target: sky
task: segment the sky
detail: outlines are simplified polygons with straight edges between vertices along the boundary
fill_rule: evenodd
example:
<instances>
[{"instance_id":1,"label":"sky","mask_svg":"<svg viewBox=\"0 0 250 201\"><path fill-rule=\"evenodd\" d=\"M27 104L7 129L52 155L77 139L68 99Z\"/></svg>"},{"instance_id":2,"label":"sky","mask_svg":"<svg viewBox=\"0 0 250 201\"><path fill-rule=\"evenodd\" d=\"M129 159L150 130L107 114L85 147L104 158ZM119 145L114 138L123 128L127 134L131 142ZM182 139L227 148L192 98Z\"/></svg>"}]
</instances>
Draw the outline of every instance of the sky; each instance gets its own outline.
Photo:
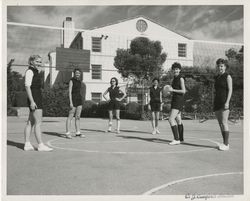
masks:
<instances>
[{"instance_id":1,"label":"sky","mask_svg":"<svg viewBox=\"0 0 250 201\"><path fill-rule=\"evenodd\" d=\"M233 5L227 6L225 5L187 6L181 5L183 6L7 6L7 22L15 22L33 24L62 27L63 20L70 15L75 23L75 28L84 29L90 29L96 27L105 25L136 16L142 15L155 21L176 32L184 35L196 40L202 40L226 42L243 43L243 6L239 5ZM60 38L55 30L42 32L33 28L8 26L7 34L8 36L8 60L13 55L17 55L18 53L27 51L31 48L27 44L37 40L49 49L53 49L52 38L54 43L60 43ZM27 45L20 50L20 41ZM37 50L39 50L39 45L37 45ZM56 35L58 37L52 37Z\"/></svg>"}]
</instances>

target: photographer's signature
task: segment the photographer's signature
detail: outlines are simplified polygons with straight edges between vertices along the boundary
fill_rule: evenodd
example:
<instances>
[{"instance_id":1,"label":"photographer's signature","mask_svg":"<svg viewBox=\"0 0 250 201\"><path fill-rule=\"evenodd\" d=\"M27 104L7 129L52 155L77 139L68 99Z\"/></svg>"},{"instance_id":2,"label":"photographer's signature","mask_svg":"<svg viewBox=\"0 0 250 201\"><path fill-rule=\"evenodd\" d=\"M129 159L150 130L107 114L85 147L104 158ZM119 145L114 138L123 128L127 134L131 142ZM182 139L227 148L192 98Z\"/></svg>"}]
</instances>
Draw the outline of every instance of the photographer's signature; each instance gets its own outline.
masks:
<instances>
[{"instance_id":1,"label":"photographer's signature","mask_svg":"<svg viewBox=\"0 0 250 201\"><path fill-rule=\"evenodd\" d=\"M196 199L201 199L206 200L210 199L223 198L230 198L234 196L232 195L220 195L204 194L186 194L185 197L185 199L195 200Z\"/></svg>"}]
</instances>

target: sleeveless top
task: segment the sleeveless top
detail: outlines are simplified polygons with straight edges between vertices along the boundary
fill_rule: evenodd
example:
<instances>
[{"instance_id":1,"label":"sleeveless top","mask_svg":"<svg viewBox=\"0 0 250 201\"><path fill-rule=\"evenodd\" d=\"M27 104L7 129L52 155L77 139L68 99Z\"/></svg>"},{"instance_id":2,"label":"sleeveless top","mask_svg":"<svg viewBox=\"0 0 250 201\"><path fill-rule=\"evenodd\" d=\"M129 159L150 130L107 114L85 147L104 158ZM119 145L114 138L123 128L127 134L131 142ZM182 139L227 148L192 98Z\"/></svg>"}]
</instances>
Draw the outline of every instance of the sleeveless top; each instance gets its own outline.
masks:
<instances>
[{"instance_id":1,"label":"sleeveless top","mask_svg":"<svg viewBox=\"0 0 250 201\"><path fill-rule=\"evenodd\" d=\"M158 87L155 89L153 85L151 88L150 86L150 102L160 103L160 93L162 89L159 87Z\"/></svg>"},{"instance_id":2,"label":"sleeveless top","mask_svg":"<svg viewBox=\"0 0 250 201\"><path fill-rule=\"evenodd\" d=\"M74 78L69 79L71 80L73 84L72 89L72 94L77 95L77 94L81 94L81 81L73 77Z\"/></svg>"},{"instance_id":3,"label":"sleeveless top","mask_svg":"<svg viewBox=\"0 0 250 201\"><path fill-rule=\"evenodd\" d=\"M183 77L179 74L178 76L174 77L173 81L172 82L172 88L177 90L181 90L182 88L181 87L181 83L180 79ZM176 97L181 96L179 97L185 96L183 94L179 93L173 92L173 97Z\"/></svg>"},{"instance_id":4,"label":"sleeveless top","mask_svg":"<svg viewBox=\"0 0 250 201\"><path fill-rule=\"evenodd\" d=\"M111 100L116 100L114 99L119 97L119 87L117 86L113 87L115 88L109 87L108 89L109 95Z\"/></svg>"},{"instance_id":5,"label":"sleeveless top","mask_svg":"<svg viewBox=\"0 0 250 201\"><path fill-rule=\"evenodd\" d=\"M229 89L228 88L227 82L227 78L229 74L225 72L221 75L217 75L215 78L215 85L214 83L215 91L215 100L220 101L218 102L224 103L226 102Z\"/></svg>"},{"instance_id":6,"label":"sleeveless top","mask_svg":"<svg viewBox=\"0 0 250 201\"><path fill-rule=\"evenodd\" d=\"M39 74L38 70L32 67L29 67L30 70L32 70L33 74L32 82L30 87L32 92L35 90L40 90L41 92L42 84L42 80L40 75Z\"/></svg>"}]
</instances>

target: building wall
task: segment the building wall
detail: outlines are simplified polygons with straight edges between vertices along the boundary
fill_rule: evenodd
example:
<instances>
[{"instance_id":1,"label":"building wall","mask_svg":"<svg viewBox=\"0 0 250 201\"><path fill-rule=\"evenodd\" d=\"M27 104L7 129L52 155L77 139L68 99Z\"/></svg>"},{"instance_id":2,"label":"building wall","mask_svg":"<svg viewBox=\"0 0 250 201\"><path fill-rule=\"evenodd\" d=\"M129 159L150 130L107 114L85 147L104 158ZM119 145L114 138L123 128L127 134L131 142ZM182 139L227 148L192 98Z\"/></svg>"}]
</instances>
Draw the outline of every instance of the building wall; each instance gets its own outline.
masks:
<instances>
[{"instance_id":1,"label":"building wall","mask_svg":"<svg viewBox=\"0 0 250 201\"><path fill-rule=\"evenodd\" d=\"M144 18L138 18L92 30L89 30L77 35L70 46L71 48L91 50L90 63L90 72L83 72L83 81L86 85L86 100L91 100L91 93L103 93L110 85L109 81L113 76L119 79L119 85L123 86L126 84L114 66L114 58L116 55L116 50L119 48L126 49L130 47L130 42L136 37L141 37L139 36L147 37L151 40L160 40L163 47L163 52L167 52L167 59L163 66L165 70L168 70L174 62L178 62L185 66L193 66L193 42L185 37L169 30L162 26ZM92 37L102 37L101 42L101 52L92 52ZM92 79L92 65L101 65L101 79ZM136 28L136 22L141 19L147 22L148 28L144 33L140 33ZM178 57L178 43L185 43L187 46L187 53L186 57ZM57 78L59 73L54 69L50 69L51 73L51 83L54 84L56 80L62 80ZM53 54L53 61L51 65L55 65L55 55Z\"/></svg>"}]
</instances>

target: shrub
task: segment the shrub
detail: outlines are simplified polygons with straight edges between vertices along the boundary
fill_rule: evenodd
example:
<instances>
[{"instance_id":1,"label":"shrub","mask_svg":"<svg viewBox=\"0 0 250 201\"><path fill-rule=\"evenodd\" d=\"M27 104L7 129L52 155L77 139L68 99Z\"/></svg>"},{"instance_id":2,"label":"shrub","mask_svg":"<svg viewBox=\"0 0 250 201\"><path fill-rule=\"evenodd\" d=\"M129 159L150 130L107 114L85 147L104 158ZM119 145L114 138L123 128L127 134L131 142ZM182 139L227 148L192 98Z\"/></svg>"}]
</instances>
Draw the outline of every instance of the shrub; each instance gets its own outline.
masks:
<instances>
[{"instance_id":1,"label":"shrub","mask_svg":"<svg viewBox=\"0 0 250 201\"><path fill-rule=\"evenodd\" d=\"M25 91L17 91L13 94L15 94L15 98L14 105L16 107L28 107L27 99L27 95Z\"/></svg>"},{"instance_id":2,"label":"shrub","mask_svg":"<svg viewBox=\"0 0 250 201\"><path fill-rule=\"evenodd\" d=\"M97 108L98 106L94 101L88 100L87 101L83 101L82 111L81 116L84 117L95 117L96 115Z\"/></svg>"},{"instance_id":3,"label":"shrub","mask_svg":"<svg viewBox=\"0 0 250 201\"><path fill-rule=\"evenodd\" d=\"M98 105L97 104L97 108L96 113L97 117L103 118L107 118L108 116L108 102L106 101L100 101Z\"/></svg>"},{"instance_id":4,"label":"shrub","mask_svg":"<svg viewBox=\"0 0 250 201\"><path fill-rule=\"evenodd\" d=\"M140 119L141 117L141 108L140 108L141 106L136 102L131 102L127 104L125 110L126 110L125 117L129 119Z\"/></svg>"},{"instance_id":5,"label":"shrub","mask_svg":"<svg viewBox=\"0 0 250 201\"><path fill-rule=\"evenodd\" d=\"M42 94L43 96L43 112L44 116L59 117L64 117L68 116L69 108L68 88L67 87L66 85L59 85L52 88L45 89Z\"/></svg>"}]
</instances>

